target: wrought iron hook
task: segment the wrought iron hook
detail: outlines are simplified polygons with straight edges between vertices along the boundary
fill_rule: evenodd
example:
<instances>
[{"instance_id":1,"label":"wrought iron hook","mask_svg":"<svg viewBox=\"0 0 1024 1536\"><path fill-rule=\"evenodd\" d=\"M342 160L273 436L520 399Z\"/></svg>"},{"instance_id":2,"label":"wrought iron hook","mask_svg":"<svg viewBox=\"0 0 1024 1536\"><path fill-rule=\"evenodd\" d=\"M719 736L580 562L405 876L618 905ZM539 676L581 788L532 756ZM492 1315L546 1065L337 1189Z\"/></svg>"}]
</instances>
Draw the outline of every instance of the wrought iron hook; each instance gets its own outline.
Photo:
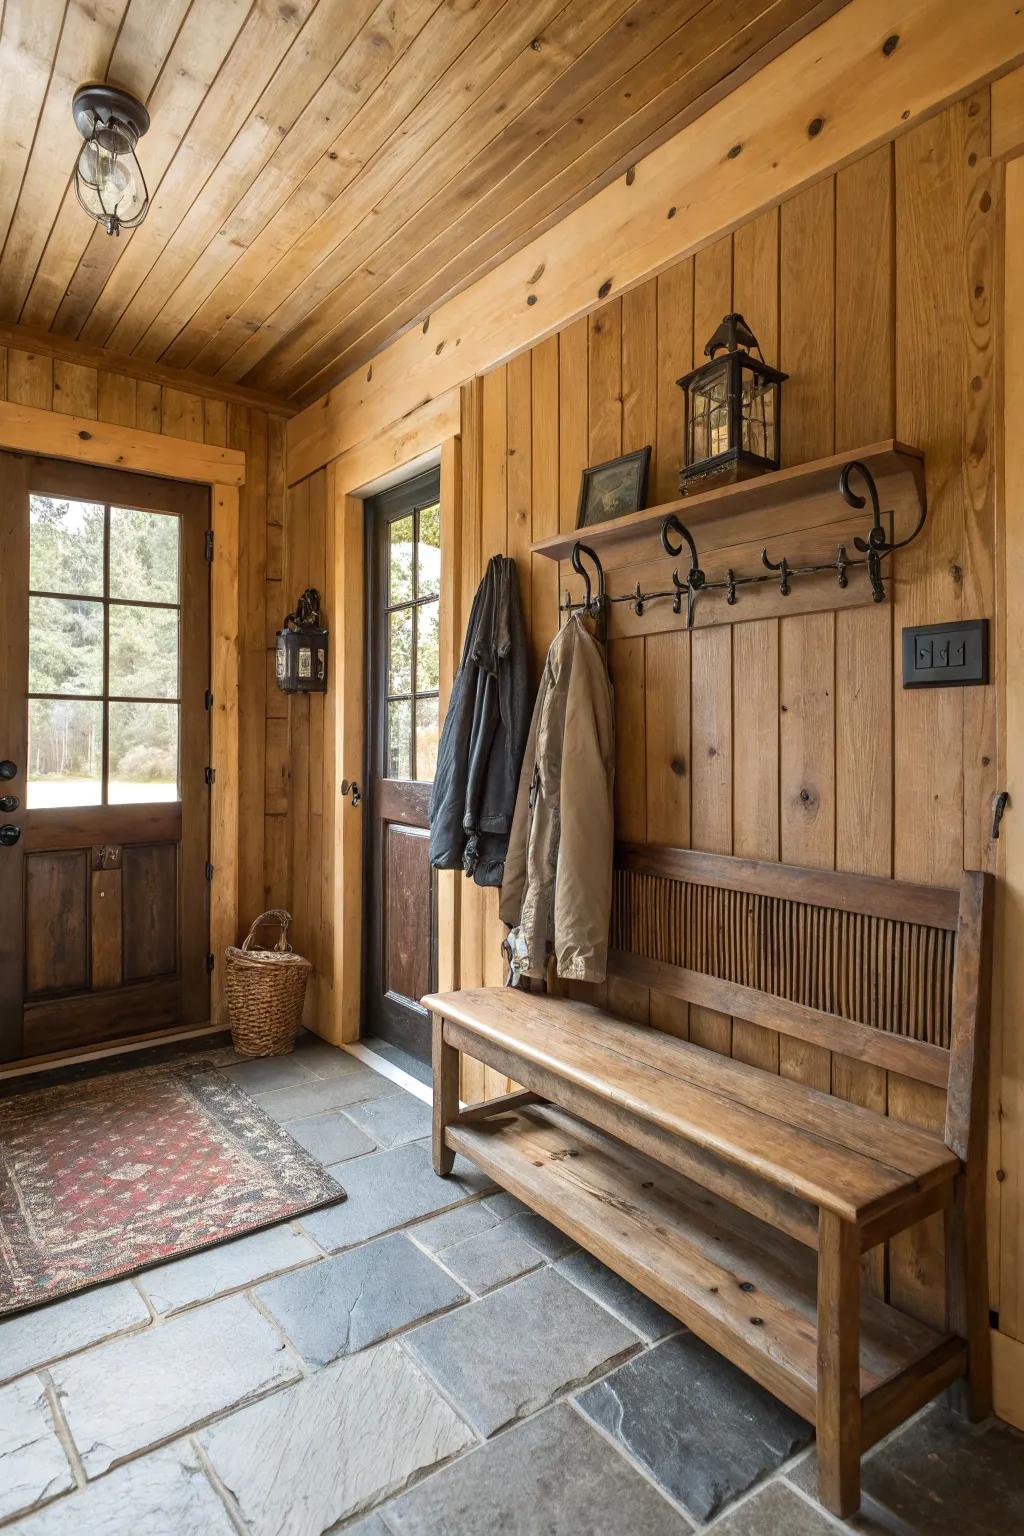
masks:
<instances>
[{"instance_id":1,"label":"wrought iron hook","mask_svg":"<svg viewBox=\"0 0 1024 1536\"><path fill-rule=\"evenodd\" d=\"M786 557L782 557L779 562L772 562L768 556L767 549L763 548L761 552L762 563L767 570L780 573L779 591L782 596L790 596L790 587L789 583L790 569Z\"/></svg>"},{"instance_id":2,"label":"wrought iron hook","mask_svg":"<svg viewBox=\"0 0 1024 1536\"><path fill-rule=\"evenodd\" d=\"M839 491L848 505L858 508L865 506L865 497L854 491L849 483L854 472L859 475L867 490L872 508L872 525L867 539L855 535L854 544L858 551L864 554L874 602L884 602L885 592L880 561L895 550L907 546L920 532L927 517L927 505L922 495L917 524L904 540L889 542L882 522L877 487L873 476L863 461L853 460L844 465L840 475Z\"/></svg>"},{"instance_id":3,"label":"wrought iron hook","mask_svg":"<svg viewBox=\"0 0 1024 1536\"><path fill-rule=\"evenodd\" d=\"M595 637L602 642L607 638L607 604L605 584L605 574L599 557L592 547L577 540L573 546L570 556L570 565L575 572L582 577L585 586L584 609L595 621ZM596 597L593 590L590 575L582 563L582 556L587 557L594 567L597 584Z\"/></svg>"}]
</instances>

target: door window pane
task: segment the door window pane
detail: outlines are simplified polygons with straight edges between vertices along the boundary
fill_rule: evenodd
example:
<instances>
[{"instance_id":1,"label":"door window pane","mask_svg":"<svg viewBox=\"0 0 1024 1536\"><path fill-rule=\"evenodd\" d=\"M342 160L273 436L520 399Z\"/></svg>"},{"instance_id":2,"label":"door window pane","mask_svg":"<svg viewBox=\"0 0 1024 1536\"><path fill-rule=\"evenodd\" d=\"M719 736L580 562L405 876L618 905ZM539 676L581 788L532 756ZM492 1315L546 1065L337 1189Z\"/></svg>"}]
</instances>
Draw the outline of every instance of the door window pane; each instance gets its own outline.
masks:
<instances>
[{"instance_id":1,"label":"door window pane","mask_svg":"<svg viewBox=\"0 0 1024 1536\"><path fill-rule=\"evenodd\" d=\"M104 505L49 496L32 495L30 499L30 587L33 591L69 593L85 596L101 596L103 591L104 531Z\"/></svg>"},{"instance_id":2,"label":"door window pane","mask_svg":"<svg viewBox=\"0 0 1024 1536\"><path fill-rule=\"evenodd\" d=\"M437 593L440 587L441 555L440 544L440 519L439 506L435 505L420 510L419 523L417 585L417 596L422 598Z\"/></svg>"},{"instance_id":3,"label":"door window pane","mask_svg":"<svg viewBox=\"0 0 1024 1536\"><path fill-rule=\"evenodd\" d=\"M113 603L109 615L109 693L113 696L123 695L156 698L175 698L178 694L178 640L179 618L177 609L121 606Z\"/></svg>"},{"instance_id":4,"label":"door window pane","mask_svg":"<svg viewBox=\"0 0 1024 1536\"><path fill-rule=\"evenodd\" d=\"M408 601L413 598L413 517L410 515L390 523L388 530L388 606Z\"/></svg>"},{"instance_id":5,"label":"door window pane","mask_svg":"<svg viewBox=\"0 0 1024 1536\"><path fill-rule=\"evenodd\" d=\"M432 781L436 771L439 732L438 719L438 697L422 698L416 700L416 780L421 781Z\"/></svg>"},{"instance_id":6,"label":"door window pane","mask_svg":"<svg viewBox=\"0 0 1024 1536\"><path fill-rule=\"evenodd\" d=\"M412 777L412 733L411 728L412 704L410 700L391 700L387 707L387 734L385 746L385 778L408 779Z\"/></svg>"},{"instance_id":7,"label":"door window pane","mask_svg":"<svg viewBox=\"0 0 1024 1536\"><path fill-rule=\"evenodd\" d=\"M109 594L112 598L176 604L179 600L179 553L180 519L173 515L112 507L110 514L110 581Z\"/></svg>"},{"instance_id":8,"label":"door window pane","mask_svg":"<svg viewBox=\"0 0 1024 1536\"><path fill-rule=\"evenodd\" d=\"M439 689L439 603L435 601L420 606L417 610L416 692L425 692Z\"/></svg>"},{"instance_id":9,"label":"door window pane","mask_svg":"<svg viewBox=\"0 0 1024 1536\"><path fill-rule=\"evenodd\" d=\"M68 598L52 598L32 596L29 601L29 693L91 694L100 695L103 691L103 643L104 609L102 602Z\"/></svg>"},{"instance_id":10,"label":"door window pane","mask_svg":"<svg viewBox=\"0 0 1024 1536\"><path fill-rule=\"evenodd\" d=\"M178 800L178 705L172 704L110 702L109 707L109 741L108 802L113 804Z\"/></svg>"},{"instance_id":11,"label":"door window pane","mask_svg":"<svg viewBox=\"0 0 1024 1536\"><path fill-rule=\"evenodd\" d=\"M102 797L103 709L102 703L73 699L31 699L28 712L28 774L26 804L29 809L100 804Z\"/></svg>"},{"instance_id":12,"label":"door window pane","mask_svg":"<svg viewBox=\"0 0 1024 1536\"><path fill-rule=\"evenodd\" d=\"M389 694L410 693L412 689L412 655L413 613L411 609L404 609L389 614L389 658L387 690Z\"/></svg>"}]
</instances>

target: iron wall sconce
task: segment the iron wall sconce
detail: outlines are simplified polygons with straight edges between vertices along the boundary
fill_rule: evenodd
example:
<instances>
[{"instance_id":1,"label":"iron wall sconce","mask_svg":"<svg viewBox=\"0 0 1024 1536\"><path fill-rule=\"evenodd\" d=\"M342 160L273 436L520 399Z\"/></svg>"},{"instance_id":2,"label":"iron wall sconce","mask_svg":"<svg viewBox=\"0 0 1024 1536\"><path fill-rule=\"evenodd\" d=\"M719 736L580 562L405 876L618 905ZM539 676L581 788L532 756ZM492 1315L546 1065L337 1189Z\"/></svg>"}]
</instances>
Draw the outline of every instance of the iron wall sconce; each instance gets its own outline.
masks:
<instances>
[{"instance_id":1,"label":"iron wall sconce","mask_svg":"<svg viewBox=\"0 0 1024 1536\"><path fill-rule=\"evenodd\" d=\"M275 679L279 688L288 693L324 693L327 688L327 665L328 631L321 624L320 593L311 587L301 594L295 611L287 615L276 637Z\"/></svg>"}]
</instances>

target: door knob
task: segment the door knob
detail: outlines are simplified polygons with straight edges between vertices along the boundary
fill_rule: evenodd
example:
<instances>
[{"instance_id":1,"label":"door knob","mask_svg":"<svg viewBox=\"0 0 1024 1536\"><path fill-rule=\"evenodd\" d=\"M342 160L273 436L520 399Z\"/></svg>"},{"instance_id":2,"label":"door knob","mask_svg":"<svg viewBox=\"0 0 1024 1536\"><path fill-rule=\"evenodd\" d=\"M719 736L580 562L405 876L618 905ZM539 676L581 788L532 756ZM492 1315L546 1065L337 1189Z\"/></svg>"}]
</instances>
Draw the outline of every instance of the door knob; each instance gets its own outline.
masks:
<instances>
[{"instance_id":1,"label":"door knob","mask_svg":"<svg viewBox=\"0 0 1024 1536\"><path fill-rule=\"evenodd\" d=\"M351 802L353 807L359 806L361 799L361 793L360 788L357 782L343 779L340 786L340 791L343 797L348 796L351 792Z\"/></svg>"},{"instance_id":2,"label":"door knob","mask_svg":"<svg viewBox=\"0 0 1024 1536\"><path fill-rule=\"evenodd\" d=\"M19 826L10 823L6 823L0 826L0 845L7 846L11 846L17 843L21 835L21 830Z\"/></svg>"},{"instance_id":3,"label":"door knob","mask_svg":"<svg viewBox=\"0 0 1024 1536\"><path fill-rule=\"evenodd\" d=\"M0 797L0 813L10 813L18 810L20 802L17 796L10 794L6 794Z\"/></svg>"},{"instance_id":4,"label":"door knob","mask_svg":"<svg viewBox=\"0 0 1024 1536\"><path fill-rule=\"evenodd\" d=\"M17 775L17 766L12 760L0 760L0 780L11 780Z\"/></svg>"}]
</instances>

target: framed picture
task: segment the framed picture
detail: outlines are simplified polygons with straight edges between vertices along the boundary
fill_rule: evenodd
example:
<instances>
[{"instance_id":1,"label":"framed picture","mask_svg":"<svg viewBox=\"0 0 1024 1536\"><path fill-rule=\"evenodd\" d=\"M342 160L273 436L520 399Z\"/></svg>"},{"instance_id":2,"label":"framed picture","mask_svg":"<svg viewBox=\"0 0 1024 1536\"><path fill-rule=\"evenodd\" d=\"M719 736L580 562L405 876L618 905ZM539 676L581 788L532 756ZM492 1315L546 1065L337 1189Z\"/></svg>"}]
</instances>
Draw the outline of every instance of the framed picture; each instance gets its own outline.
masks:
<instances>
[{"instance_id":1,"label":"framed picture","mask_svg":"<svg viewBox=\"0 0 1024 1536\"><path fill-rule=\"evenodd\" d=\"M577 514L577 528L600 524L645 508L646 504L651 445L584 470L582 475Z\"/></svg>"}]
</instances>

